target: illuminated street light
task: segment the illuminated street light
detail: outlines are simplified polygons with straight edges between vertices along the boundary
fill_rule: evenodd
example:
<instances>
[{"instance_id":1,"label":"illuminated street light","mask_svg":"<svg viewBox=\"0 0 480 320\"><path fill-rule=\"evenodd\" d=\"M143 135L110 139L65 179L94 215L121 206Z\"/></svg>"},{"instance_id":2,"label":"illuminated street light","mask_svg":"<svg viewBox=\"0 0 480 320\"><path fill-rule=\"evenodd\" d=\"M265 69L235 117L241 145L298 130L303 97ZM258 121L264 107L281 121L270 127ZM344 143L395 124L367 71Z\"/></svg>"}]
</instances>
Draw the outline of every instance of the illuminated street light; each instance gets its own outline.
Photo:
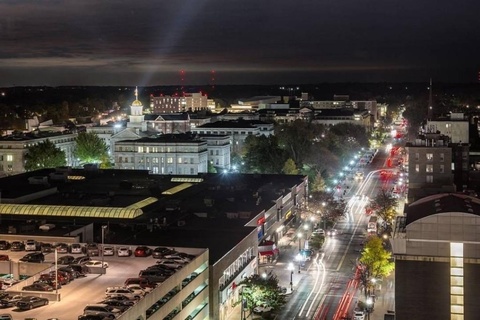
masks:
<instances>
[{"instance_id":1,"label":"illuminated street light","mask_svg":"<svg viewBox=\"0 0 480 320\"><path fill-rule=\"evenodd\" d=\"M291 261L288 265L288 269L290 272L290 283L291 291L293 291L293 277L294 269L294 265Z\"/></svg>"},{"instance_id":2,"label":"illuminated street light","mask_svg":"<svg viewBox=\"0 0 480 320\"><path fill-rule=\"evenodd\" d=\"M267 278L267 273L265 272L262 273L262 278L265 279Z\"/></svg>"},{"instance_id":3,"label":"illuminated street light","mask_svg":"<svg viewBox=\"0 0 480 320\"><path fill-rule=\"evenodd\" d=\"M299 242L299 250L301 250L301 239L303 235L302 233L298 233L297 235Z\"/></svg>"},{"instance_id":4,"label":"illuminated street light","mask_svg":"<svg viewBox=\"0 0 480 320\"><path fill-rule=\"evenodd\" d=\"M106 270L104 266L104 243L105 233L105 229L109 226L105 225L102 225L102 246L101 250L102 260L102 269L105 273L106 271ZM103 275L103 272L102 273Z\"/></svg>"},{"instance_id":5,"label":"illuminated street light","mask_svg":"<svg viewBox=\"0 0 480 320\"><path fill-rule=\"evenodd\" d=\"M309 225L307 224L306 223L303 227L305 231L306 229L306 232L309 228Z\"/></svg>"},{"instance_id":6,"label":"illuminated street light","mask_svg":"<svg viewBox=\"0 0 480 320\"><path fill-rule=\"evenodd\" d=\"M348 163L353 166L355 162L353 161L355 160L352 160Z\"/></svg>"},{"instance_id":7,"label":"illuminated street light","mask_svg":"<svg viewBox=\"0 0 480 320\"><path fill-rule=\"evenodd\" d=\"M368 320L370 320L370 317L371 309L373 305L373 301L372 297L368 297L366 301L367 308Z\"/></svg>"}]
</instances>

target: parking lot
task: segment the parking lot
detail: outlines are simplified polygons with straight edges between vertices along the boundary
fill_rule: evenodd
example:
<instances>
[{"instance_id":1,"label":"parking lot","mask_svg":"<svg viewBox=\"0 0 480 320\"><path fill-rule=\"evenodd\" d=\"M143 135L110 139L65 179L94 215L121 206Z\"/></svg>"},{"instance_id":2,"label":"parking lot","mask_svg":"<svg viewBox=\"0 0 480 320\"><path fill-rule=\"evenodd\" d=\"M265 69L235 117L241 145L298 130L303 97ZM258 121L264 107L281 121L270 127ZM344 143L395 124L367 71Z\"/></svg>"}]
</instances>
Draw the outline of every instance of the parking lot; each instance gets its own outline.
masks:
<instances>
[{"instance_id":1,"label":"parking lot","mask_svg":"<svg viewBox=\"0 0 480 320\"><path fill-rule=\"evenodd\" d=\"M52 318L65 319L77 319L79 315L83 314L83 309L87 304L98 303L105 299L105 289L110 286L122 286L126 278L138 277L139 271L151 265L155 264L156 260L150 256L148 257L134 257L133 255L129 257L105 256L103 261L108 262L109 266L106 270L106 274L101 275L95 274L89 274L85 277L77 279L59 289L61 298L59 302L51 301L48 306L36 308L32 310L22 311L18 310L14 307L3 309L0 312L5 313L9 313L16 319L34 318L39 320ZM24 251L18 252L0 251L0 254L8 254L11 260L17 261L29 252ZM49 253L45 255L45 267L54 264L55 260L55 253ZM66 255L81 256L84 254L58 254L58 258ZM92 257L92 259L101 260L101 257Z\"/></svg>"}]
</instances>

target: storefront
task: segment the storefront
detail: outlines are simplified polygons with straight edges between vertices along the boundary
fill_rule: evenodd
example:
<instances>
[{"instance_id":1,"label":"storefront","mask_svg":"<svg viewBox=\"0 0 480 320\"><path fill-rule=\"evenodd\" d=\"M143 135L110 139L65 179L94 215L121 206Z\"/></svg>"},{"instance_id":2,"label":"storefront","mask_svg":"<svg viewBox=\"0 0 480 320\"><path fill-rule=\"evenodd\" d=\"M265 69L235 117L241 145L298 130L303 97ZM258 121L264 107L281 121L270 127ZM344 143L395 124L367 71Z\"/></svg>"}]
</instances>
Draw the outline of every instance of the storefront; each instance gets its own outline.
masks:
<instances>
[{"instance_id":1,"label":"storefront","mask_svg":"<svg viewBox=\"0 0 480 320\"><path fill-rule=\"evenodd\" d=\"M275 242L271 241L262 241L259 245L258 249L259 257L259 263L267 263L271 262L276 259L276 258L279 254L279 250L276 245Z\"/></svg>"}]
</instances>

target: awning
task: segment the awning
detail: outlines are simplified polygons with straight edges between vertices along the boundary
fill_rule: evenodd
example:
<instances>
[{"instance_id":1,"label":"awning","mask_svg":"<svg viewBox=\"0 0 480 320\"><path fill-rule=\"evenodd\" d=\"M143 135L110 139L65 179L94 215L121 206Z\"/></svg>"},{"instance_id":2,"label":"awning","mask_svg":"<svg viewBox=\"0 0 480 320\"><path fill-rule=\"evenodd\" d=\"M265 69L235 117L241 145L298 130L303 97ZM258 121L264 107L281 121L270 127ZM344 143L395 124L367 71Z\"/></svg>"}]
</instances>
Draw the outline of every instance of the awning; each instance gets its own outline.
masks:
<instances>
[{"instance_id":1,"label":"awning","mask_svg":"<svg viewBox=\"0 0 480 320\"><path fill-rule=\"evenodd\" d=\"M258 253L262 256L271 256L276 255L280 252L279 251L278 249L273 249L275 250L263 251L262 251Z\"/></svg>"}]
</instances>

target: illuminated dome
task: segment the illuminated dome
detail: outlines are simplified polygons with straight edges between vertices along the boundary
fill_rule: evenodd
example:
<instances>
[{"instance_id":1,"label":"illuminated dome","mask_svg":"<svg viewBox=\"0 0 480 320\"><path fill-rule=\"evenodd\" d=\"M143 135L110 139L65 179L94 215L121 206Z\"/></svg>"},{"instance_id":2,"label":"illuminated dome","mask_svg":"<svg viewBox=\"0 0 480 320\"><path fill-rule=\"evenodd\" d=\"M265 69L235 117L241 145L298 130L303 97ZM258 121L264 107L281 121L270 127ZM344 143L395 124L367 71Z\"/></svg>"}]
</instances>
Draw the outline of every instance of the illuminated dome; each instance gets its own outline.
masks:
<instances>
[{"instance_id":1,"label":"illuminated dome","mask_svg":"<svg viewBox=\"0 0 480 320\"><path fill-rule=\"evenodd\" d=\"M141 102L142 101L136 100L134 102L133 100L132 106L143 106Z\"/></svg>"}]
</instances>

